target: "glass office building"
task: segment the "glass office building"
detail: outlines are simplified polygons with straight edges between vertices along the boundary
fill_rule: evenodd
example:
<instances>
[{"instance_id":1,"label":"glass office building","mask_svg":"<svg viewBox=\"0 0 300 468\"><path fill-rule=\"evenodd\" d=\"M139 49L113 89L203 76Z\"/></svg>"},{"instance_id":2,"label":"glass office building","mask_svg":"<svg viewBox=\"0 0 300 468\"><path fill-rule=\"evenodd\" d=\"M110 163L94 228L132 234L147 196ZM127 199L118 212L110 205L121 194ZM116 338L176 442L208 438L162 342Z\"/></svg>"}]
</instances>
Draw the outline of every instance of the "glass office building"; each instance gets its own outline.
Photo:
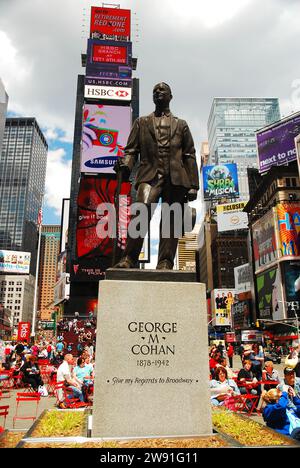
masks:
<instances>
[{"instance_id":1,"label":"glass office building","mask_svg":"<svg viewBox=\"0 0 300 468\"><path fill-rule=\"evenodd\" d=\"M1 151L4 133L6 116L8 101L8 96L6 92L3 84L1 78L0 79L0 153L1 155Z\"/></svg>"},{"instance_id":2,"label":"glass office building","mask_svg":"<svg viewBox=\"0 0 300 468\"><path fill-rule=\"evenodd\" d=\"M239 186L241 199L249 199L249 194L247 176L247 168L257 168L257 155L255 131L276 121L280 120L280 115L279 102L277 98L214 98L208 122L208 135L210 155L208 164L212 164L237 163L239 175Z\"/></svg>"},{"instance_id":3,"label":"glass office building","mask_svg":"<svg viewBox=\"0 0 300 468\"><path fill-rule=\"evenodd\" d=\"M6 122L2 150L0 157L0 249L26 251L31 252L31 273L34 273L37 242L37 220L39 209L41 208L45 186L46 169L48 145L43 134L34 118L7 118Z\"/></svg>"}]
</instances>

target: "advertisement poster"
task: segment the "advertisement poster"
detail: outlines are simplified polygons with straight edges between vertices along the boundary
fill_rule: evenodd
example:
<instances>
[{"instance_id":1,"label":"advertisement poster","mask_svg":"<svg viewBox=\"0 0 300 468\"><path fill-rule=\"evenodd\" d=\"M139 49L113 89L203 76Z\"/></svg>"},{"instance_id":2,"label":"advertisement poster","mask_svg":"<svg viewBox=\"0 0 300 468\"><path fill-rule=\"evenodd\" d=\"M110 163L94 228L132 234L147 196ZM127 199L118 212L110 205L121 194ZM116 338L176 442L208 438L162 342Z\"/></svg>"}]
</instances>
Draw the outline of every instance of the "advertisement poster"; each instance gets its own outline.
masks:
<instances>
[{"instance_id":1,"label":"advertisement poster","mask_svg":"<svg viewBox=\"0 0 300 468\"><path fill-rule=\"evenodd\" d=\"M284 318L284 314L283 301L280 277L280 272L276 267L263 273L258 275L256 279L257 285L258 304L259 312L259 317L263 319L268 318L275 320L279 320Z\"/></svg>"},{"instance_id":2,"label":"advertisement poster","mask_svg":"<svg viewBox=\"0 0 300 468\"><path fill-rule=\"evenodd\" d=\"M248 202L241 202L237 203L217 205L217 216L218 232L224 232L233 230L248 229L248 214L242 211Z\"/></svg>"},{"instance_id":3,"label":"advertisement poster","mask_svg":"<svg viewBox=\"0 0 300 468\"><path fill-rule=\"evenodd\" d=\"M215 316L215 321L214 326L231 326L231 308L234 302L235 298L235 290L223 289L216 289L212 291L211 300L212 298L212 311L214 318Z\"/></svg>"},{"instance_id":4,"label":"advertisement poster","mask_svg":"<svg viewBox=\"0 0 300 468\"><path fill-rule=\"evenodd\" d=\"M20 341L25 342L23 341L29 342L30 340L30 335L31 329L30 322L19 322L18 325L18 338L17 336L18 341Z\"/></svg>"},{"instance_id":5,"label":"advertisement poster","mask_svg":"<svg viewBox=\"0 0 300 468\"><path fill-rule=\"evenodd\" d=\"M276 209L277 209L278 228L279 234L279 250L281 258L291 258L300 257L300 202L294 203L286 203L278 204Z\"/></svg>"},{"instance_id":6,"label":"advertisement poster","mask_svg":"<svg viewBox=\"0 0 300 468\"><path fill-rule=\"evenodd\" d=\"M127 80L132 78L132 42L101 41L88 39L86 71L86 76L89 77L113 79L123 79Z\"/></svg>"},{"instance_id":7,"label":"advertisement poster","mask_svg":"<svg viewBox=\"0 0 300 468\"><path fill-rule=\"evenodd\" d=\"M203 176L204 200L213 200L223 198L234 198L239 196L238 176L237 171L237 164L223 164L225 165L206 166L202 166Z\"/></svg>"},{"instance_id":8,"label":"advertisement poster","mask_svg":"<svg viewBox=\"0 0 300 468\"><path fill-rule=\"evenodd\" d=\"M262 173L268 171L273 166L279 166L290 162L296 160L296 156L295 137L300 134L300 113L298 112L272 125L260 130L256 133L258 154L258 162L259 172Z\"/></svg>"},{"instance_id":9,"label":"advertisement poster","mask_svg":"<svg viewBox=\"0 0 300 468\"><path fill-rule=\"evenodd\" d=\"M76 230L77 252L77 257L83 259L92 258L99 258L99 266L102 262L101 257L105 259L104 264L107 264L107 259L112 260L115 230L115 217L114 200L117 184L116 179L102 179L92 176L86 176L81 178L77 203L78 207L78 218ZM118 249L121 251L125 248L131 200L130 194L131 190L131 185L128 181L121 184L120 197L120 205L118 229Z\"/></svg>"},{"instance_id":10,"label":"advertisement poster","mask_svg":"<svg viewBox=\"0 0 300 468\"><path fill-rule=\"evenodd\" d=\"M251 291L251 287L252 275L251 267L249 263L242 265L234 268L235 285L235 289L237 294Z\"/></svg>"},{"instance_id":11,"label":"advertisement poster","mask_svg":"<svg viewBox=\"0 0 300 468\"><path fill-rule=\"evenodd\" d=\"M263 334L261 331L255 330L243 330L241 333L241 341L244 343L250 343L252 342L261 343L263 339Z\"/></svg>"},{"instance_id":12,"label":"advertisement poster","mask_svg":"<svg viewBox=\"0 0 300 468\"><path fill-rule=\"evenodd\" d=\"M232 311L233 327L235 330L239 330L243 329L248 328L251 326L251 305L250 301L246 300L247 301L239 301L234 303L232 307Z\"/></svg>"},{"instance_id":13,"label":"advertisement poster","mask_svg":"<svg viewBox=\"0 0 300 468\"><path fill-rule=\"evenodd\" d=\"M264 270L270 264L278 259L278 256L276 244L275 223L275 218L273 209L272 209L256 222L252 225L253 249L255 261L255 271L258 272Z\"/></svg>"},{"instance_id":14,"label":"advertisement poster","mask_svg":"<svg viewBox=\"0 0 300 468\"><path fill-rule=\"evenodd\" d=\"M131 20L131 11L126 9L114 8L108 8L92 6L91 10L90 33L90 37L97 39L114 39L123 40L127 41L130 40Z\"/></svg>"},{"instance_id":15,"label":"advertisement poster","mask_svg":"<svg viewBox=\"0 0 300 468\"><path fill-rule=\"evenodd\" d=\"M118 158L124 156L124 151L131 128L131 108L126 106L111 106L91 104L85 104L83 111L83 123L81 149L81 172L88 173L108 173L115 174L113 168Z\"/></svg>"},{"instance_id":16,"label":"advertisement poster","mask_svg":"<svg viewBox=\"0 0 300 468\"><path fill-rule=\"evenodd\" d=\"M294 262L290 263L285 261L282 265L282 269L284 278L285 289L285 293L287 304L287 309L288 317L294 317L295 315L293 311L300 311L300 262Z\"/></svg>"},{"instance_id":17,"label":"advertisement poster","mask_svg":"<svg viewBox=\"0 0 300 468\"><path fill-rule=\"evenodd\" d=\"M4 273L11 274L9 273L25 274L29 274L30 266L31 253L29 252L12 251L6 250L0 250L0 273Z\"/></svg>"}]
</instances>

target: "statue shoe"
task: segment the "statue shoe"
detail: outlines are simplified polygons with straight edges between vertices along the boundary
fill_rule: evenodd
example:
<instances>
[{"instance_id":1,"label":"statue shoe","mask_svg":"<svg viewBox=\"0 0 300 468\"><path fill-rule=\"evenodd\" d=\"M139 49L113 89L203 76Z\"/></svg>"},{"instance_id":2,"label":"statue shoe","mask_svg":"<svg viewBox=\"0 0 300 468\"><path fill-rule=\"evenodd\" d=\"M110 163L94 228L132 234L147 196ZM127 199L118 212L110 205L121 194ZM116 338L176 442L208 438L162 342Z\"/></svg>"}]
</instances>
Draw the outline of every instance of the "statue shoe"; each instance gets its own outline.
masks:
<instances>
[{"instance_id":1,"label":"statue shoe","mask_svg":"<svg viewBox=\"0 0 300 468\"><path fill-rule=\"evenodd\" d=\"M159 270L172 270L173 268L173 267L172 263L168 260L164 260L160 261L157 265L156 269Z\"/></svg>"},{"instance_id":2,"label":"statue shoe","mask_svg":"<svg viewBox=\"0 0 300 468\"><path fill-rule=\"evenodd\" d=\"M117 264L112 267L115 268L125 268L123 269L134 268L135 266L135 265L133 261L129 256L126 256L122 258Z\"/></svg>"}]
</instances>

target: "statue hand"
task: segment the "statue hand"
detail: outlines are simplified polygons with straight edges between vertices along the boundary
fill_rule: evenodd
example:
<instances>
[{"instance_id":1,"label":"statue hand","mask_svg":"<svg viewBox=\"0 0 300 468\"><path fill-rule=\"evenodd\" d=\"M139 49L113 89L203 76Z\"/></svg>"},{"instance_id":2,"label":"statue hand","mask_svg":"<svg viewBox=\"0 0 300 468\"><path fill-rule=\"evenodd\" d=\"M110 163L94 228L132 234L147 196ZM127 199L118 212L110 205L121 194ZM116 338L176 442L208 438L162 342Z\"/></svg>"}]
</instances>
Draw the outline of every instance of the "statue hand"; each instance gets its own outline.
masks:
<instances>
[{"instance_id":1,"label":"statue hand","mask_svg":"<svg viewBox=\"0 0 300 468\"><path fill-rule=\"evenodd\" d=\"M188 192L187 197L188 201L193 201L197 199L197 190L195 189L190 189Z\"/></svg>"},{"instance_id":2,"label":"statue hand","mask_svg":"<svg viewBox=\"0 0 300 468\"><path fill-rule=\"evenodd\" d=\"M123 158L119 158L115 164L113 168L117 175L120 171L123 179L121 180L128 181L130 174L130 168L126 165L124 163L122 159Z\"/></svg>"}]
</instances>

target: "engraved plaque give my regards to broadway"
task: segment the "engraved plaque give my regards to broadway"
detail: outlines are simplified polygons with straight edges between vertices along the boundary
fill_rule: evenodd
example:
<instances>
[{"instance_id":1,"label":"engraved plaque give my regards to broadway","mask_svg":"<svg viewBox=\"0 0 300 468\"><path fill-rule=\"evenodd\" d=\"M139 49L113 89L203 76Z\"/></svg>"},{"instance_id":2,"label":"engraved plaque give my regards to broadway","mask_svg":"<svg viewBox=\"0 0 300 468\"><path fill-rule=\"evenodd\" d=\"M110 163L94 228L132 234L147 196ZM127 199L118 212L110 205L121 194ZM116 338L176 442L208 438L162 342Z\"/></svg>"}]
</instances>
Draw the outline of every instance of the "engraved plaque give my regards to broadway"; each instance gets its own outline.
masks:
<instances>
[{"instance_id":1,"label":"engraved plaque give my regards to broadway","mask_svg":"<svg viewBox=\"0 0 300 468\"><path fill-rule=\"evenodd\" d=\"M208 363L207 320L205 286L199 283L116 281L104 280L100 285L100 303L97 329L96 370L92 437L103 437L195 436L212 433L208 379L209 374Z\"/></svg>"}]
</instances>

